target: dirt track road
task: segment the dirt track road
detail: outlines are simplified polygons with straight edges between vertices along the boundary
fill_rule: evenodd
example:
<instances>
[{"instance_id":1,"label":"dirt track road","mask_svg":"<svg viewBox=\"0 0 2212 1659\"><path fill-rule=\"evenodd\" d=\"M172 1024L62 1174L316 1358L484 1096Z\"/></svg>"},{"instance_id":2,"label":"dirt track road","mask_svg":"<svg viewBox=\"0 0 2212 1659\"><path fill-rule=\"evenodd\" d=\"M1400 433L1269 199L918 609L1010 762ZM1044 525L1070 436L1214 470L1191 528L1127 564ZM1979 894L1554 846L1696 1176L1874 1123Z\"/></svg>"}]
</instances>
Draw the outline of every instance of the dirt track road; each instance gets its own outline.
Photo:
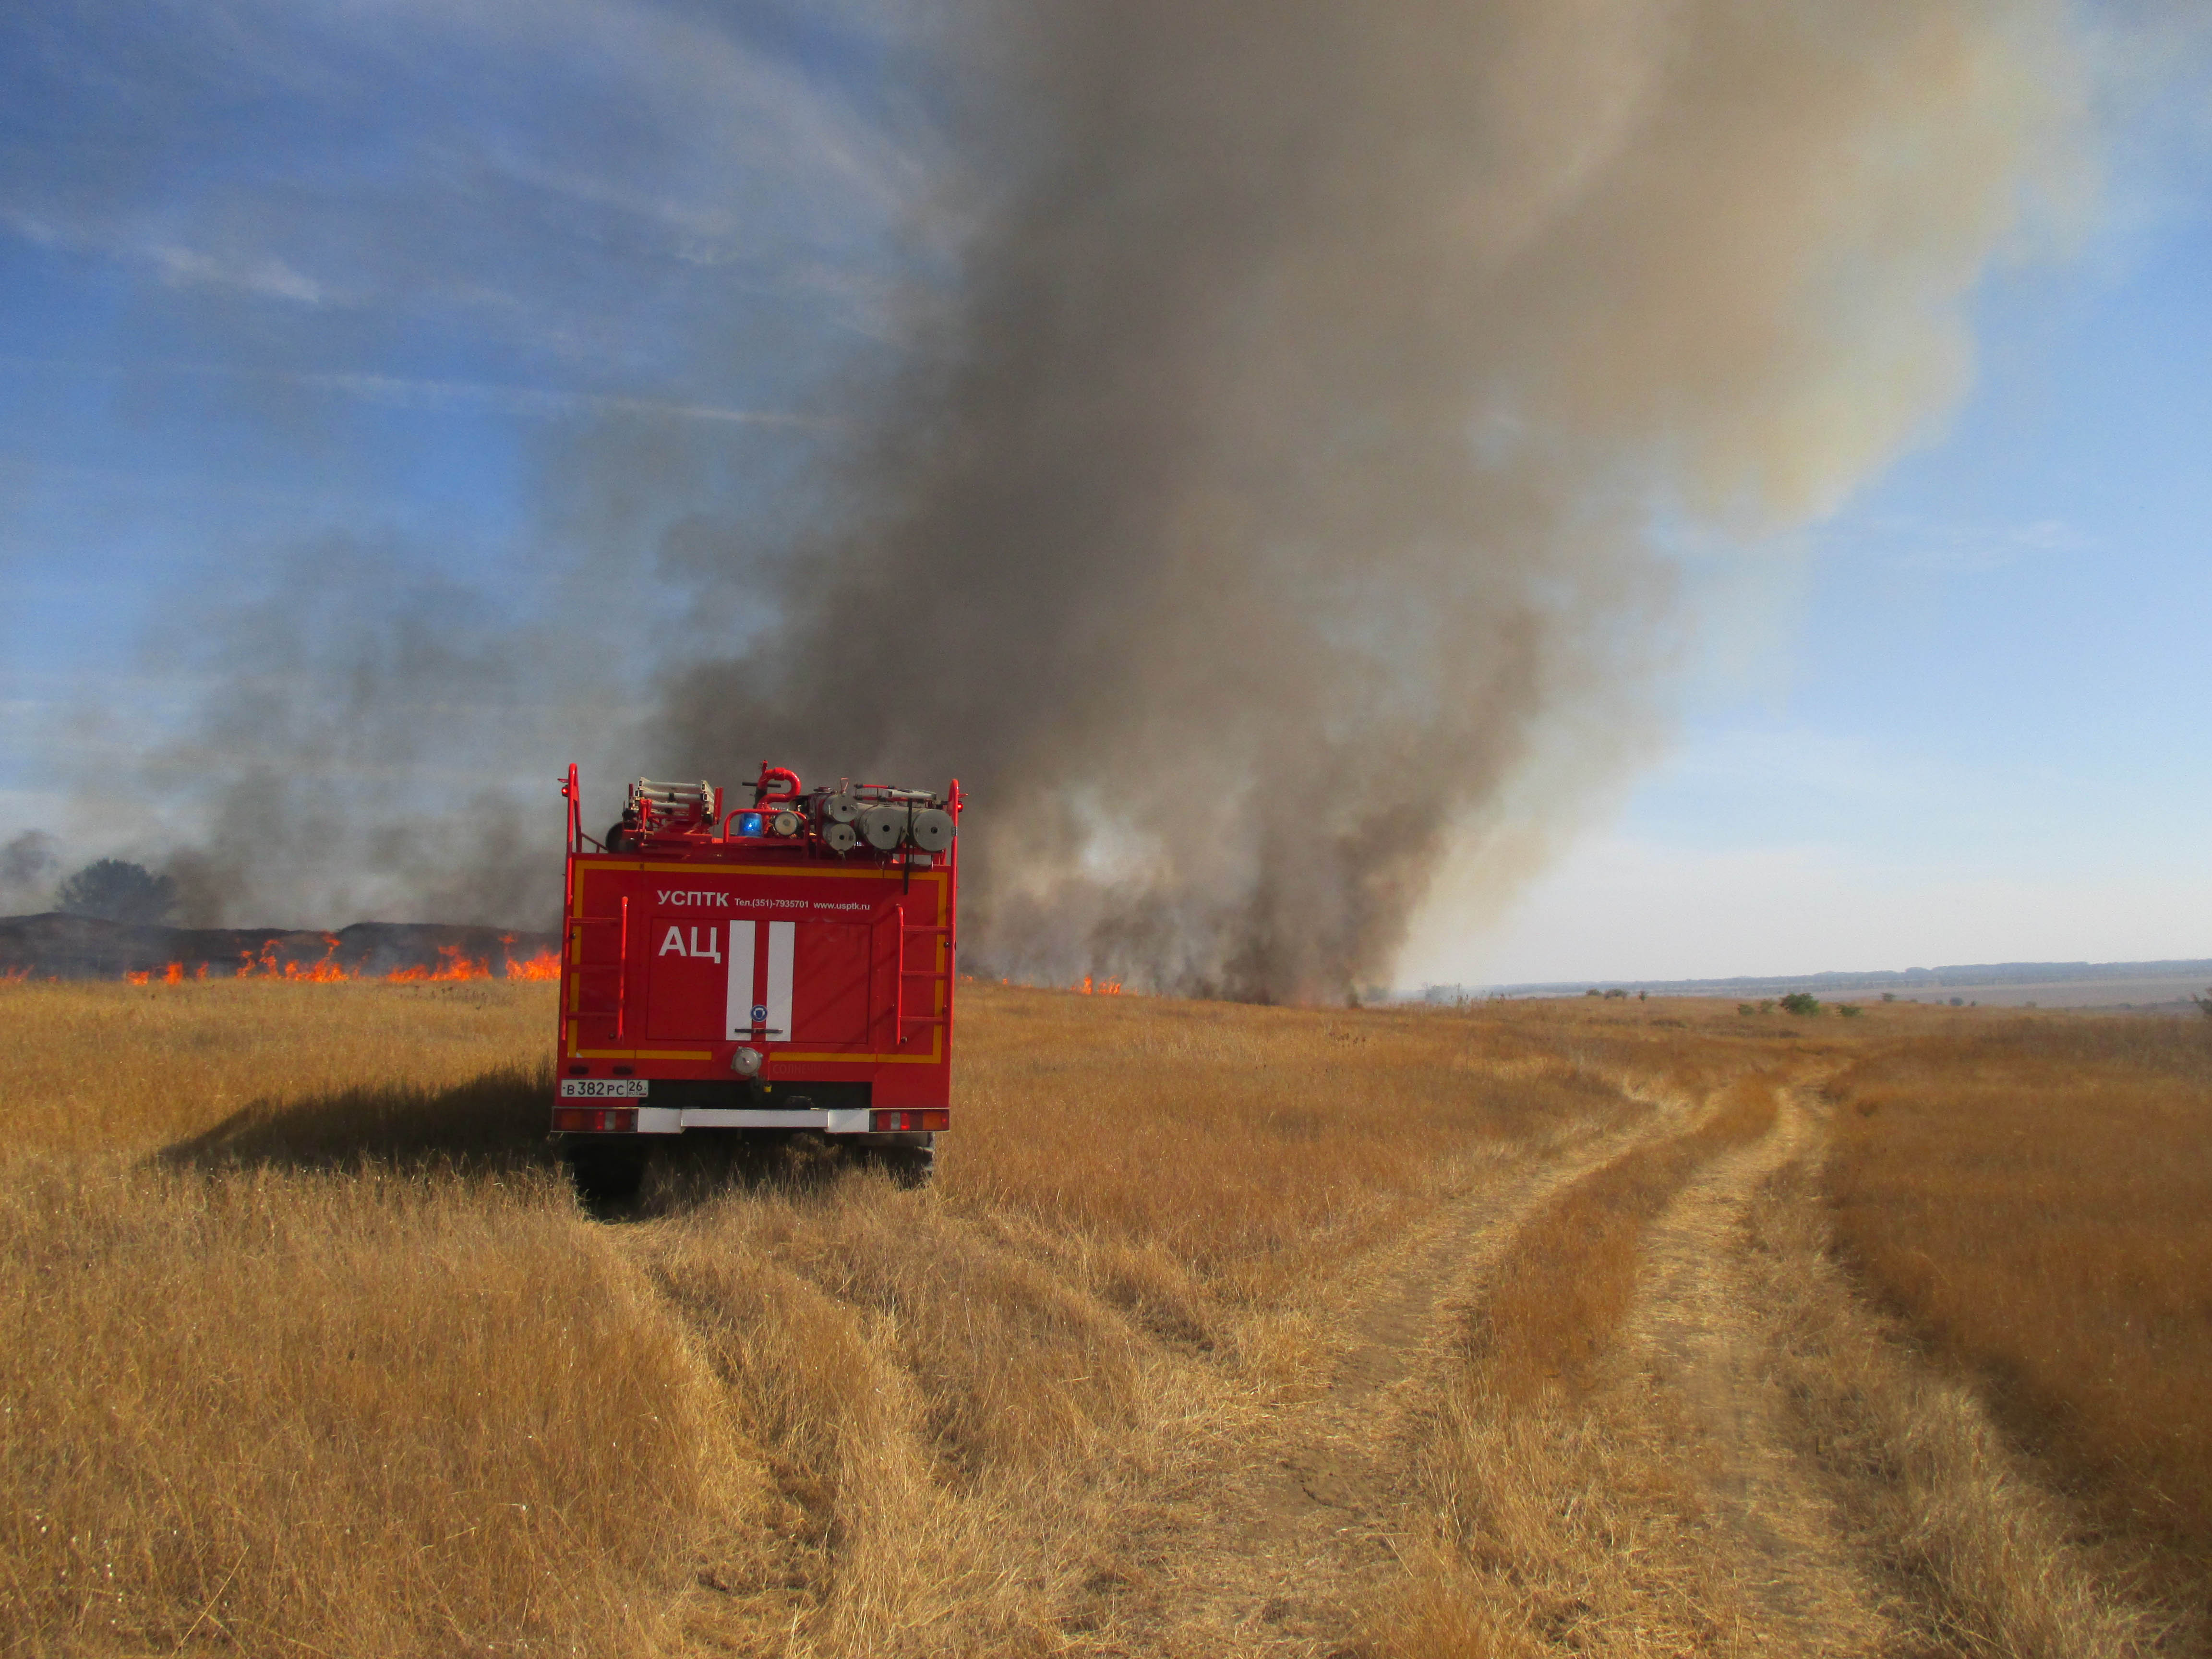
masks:
<instances>
[{"instance_id":1,"label":"dirt track road","mask_svg":"<svg viewBox=\"0 0 2212 1659\"><path fill-rule=\"evenodd\" d=\"M1828 1479L1805 1449L1792 1403L1767 1359L1774 1340L1762 1286L1746 1252L1747 1209L1765 1181L1817 1152L1818 1127L1791 1092L1779 1097L1775 1127L1755 1143L1722 1154L1696 1176L1645 1237L1646 1283L1628 1336L1641 1371L1671 1405L1678 1459L1713 1523L1711 1541L1759 1644L1783 1653L1867 1655L1896 1650L1902 1634L1885 1608L1895 1601L1850 1540L1849 1522Z\"/></svg>"},{"instance_id":2,"label":"dirt track road","mask_svg":"<svg viewBox=\"0 0 2212 1659\"><path fill-rule=\"evenodd\" d=\"M1511 1651L1856 1655L2010 1652L2096 1656L2149 1651L2134 1620L2087 1579L1968 1401L1917 1369L1824 1258L1808 1175L1823 1146L1817 1098L1809 1087L1780 1091L1772 1129L1705 1163L1644 1231L1636 1308L1620 1332L1600 1397L1573 1406L1595 1429L1669 1467L1662 1496L1641 1489L1620 1502L1668 1509L1645 1561L1490 1563ZM1516 1233L1540 1206L1632 1145L1680 1133L1700 1113L1682 1103L1652 1114L1632 1133L1591 1136L1540 1167L1500 1167L1363 1274L1364 1296L1341 1307L1328 1384L1268 1413L1263 1427L1200 1472L1180 1529L1139 1541L1158 1614L1121 1626L1113 1651L1331 1656L1423 1650L1388 1638L1391 1607L1411 1594L1436 1526L1411 1472L1455 1368L1466 1366L1466 1317ZM1664 1584L1692 1612L1675 1622L1596 1607L1570 1628L1550 1628L1515 1605L1514 1582L1609 1570ZM1905 1443L1932 1435L1967 1444L1933 1495ZM1815 1370L1858 1402L1849 1422L1808 1376ZM1906 1542L1916 1504L1949 1510Z\"/></svg>"},{"instance_id":3,"label":"dirt track road","mask_svg":"<svg viewBox=\"0 0 2212 1659\"><path fill-rule=\"evenodd\" d=\"M1200 1478L1212 1494L1193 1528L1147 1544L1171 1618L1144 1633L1162 1652L1342 1653L1400 1568L1403 1548L1419 1526L1408 1470L1422 1417L1447 1370L1458 1363L1468 1310L1522 1221L1556 1194L1637 1141L1679 1130L1687 1103L1654 1101L1655 1109L1632 1131L1573 1136L1539 1165L1505 1161L1477 1175L1469 1191L1340 1288L1334 1364L1324 1388L1273 1413L1265 1433L1237 1448Z\"/></svg>"}]
</instances>

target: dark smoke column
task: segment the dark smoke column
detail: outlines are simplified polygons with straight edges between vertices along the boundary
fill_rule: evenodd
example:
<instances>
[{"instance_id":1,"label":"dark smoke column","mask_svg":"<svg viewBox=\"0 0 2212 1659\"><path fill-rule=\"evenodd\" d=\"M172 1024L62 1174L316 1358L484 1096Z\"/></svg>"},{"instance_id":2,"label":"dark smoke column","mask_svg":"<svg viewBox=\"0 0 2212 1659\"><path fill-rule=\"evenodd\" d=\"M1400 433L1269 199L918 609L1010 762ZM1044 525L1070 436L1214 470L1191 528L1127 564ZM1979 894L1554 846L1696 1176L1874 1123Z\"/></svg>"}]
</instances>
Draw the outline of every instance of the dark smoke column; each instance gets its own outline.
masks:
<instances>
[{"instance_id":1,"label":"dark smoke column","mask_svg":"<svg viewBox=\"0 0 2212 1659\"><path fill-rule=\"evenodd\" d=\"M899 781L959 775L974 793L975 951L1032 973L1109 970L1157 986L1268 1000L1330 1000L1385 974L1443 848L1485 817L1537 749L1573 729L1615 730L1651 665L1665 594L1642 528L1660 510L1768 530L1824 511L1963 380L1955 304L2016 216L2022 177L2066 119L2062 13L2043 3L1555 3L1100 2L967 11L954 54L975 95L959 138L982 202L947 319L919 329L907 374L852 418L865 435L840 464L841 518L768 573L732 558L728 588L767 583L781 617L762 648L671 680L672 750L744 776L764 756Z\"/></svg>"}]
</instances>

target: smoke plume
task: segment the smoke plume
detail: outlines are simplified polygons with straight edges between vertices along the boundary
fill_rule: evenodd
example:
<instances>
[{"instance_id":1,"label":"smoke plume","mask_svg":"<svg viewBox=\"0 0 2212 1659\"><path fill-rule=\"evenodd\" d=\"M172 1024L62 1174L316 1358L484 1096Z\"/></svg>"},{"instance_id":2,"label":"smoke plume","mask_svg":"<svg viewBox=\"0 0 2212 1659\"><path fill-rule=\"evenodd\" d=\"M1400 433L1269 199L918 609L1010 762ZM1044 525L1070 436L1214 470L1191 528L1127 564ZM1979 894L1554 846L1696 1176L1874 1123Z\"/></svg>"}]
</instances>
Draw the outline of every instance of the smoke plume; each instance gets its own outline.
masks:
<instances>
[{"instance_id":1,"label":"smoke plume","mask_svg":"<svg viewBox=\"0 0 2212 1659\"><path fill-rule=\"evenodd\" d=\"M20 832L0 846L0 912L40 907L50 896L54 878L58 873L59 858L55 839L46 832L34 830Z\"/></svg>"},{"instance_id":2,"label":"smoke plume","mask_svg":"<svg viewBox=\"0 0 2212 1659\"><path fill-rule=\"evenodd\" d=\"M1688 624L1662 547L1685 532L1735 546L1818 518L1942 416L1971 373L1965 309L1979 276L2079 205L2092 46L2067 0L957 0L932 8L631 0L307 9L264 0L114 13L79 1L1 21L1 233L63 293L121 293L107 362L6 360L60 410L105 374L121 417L156 437L88 498L135 514L94 535L175 585L138 675L103 681L49 747L80 782L70 862L105 852L165 866L193 923L335 925L369 916L542 925L557 884L556 772L582 760L599 825L625 775L749 779L763 757L808 773L967 787L968 949L1003 970L1285 1000L1338 998L1382 979L1443 866L1510 884L1664 726L1658 693ZM30 850L0 866L6 891L43 886Z\"/></svg>"},{"instance_id":3,"label":"smoke plume","mask_svg":"<svg viewBox=\"0 0 2212 1659\"><path fill-rule=\"evenodd\" d=\"M1334 999L1383 976L1442 857L1494 821L1506 791L1562 732L1632 727L1667 638L1668 588L1652 527L1688 520L1755 536L1820 515L1943 410L1969 373L1964 296L2045 199L2075 187L2080 64L2057 0L1103 0L960 11L951 46L962 109L927 233L957 247L953 279L914 310L900 372L854 394L847 445L820 495L837 507L773 560L738 543L685 556L702 616L762 606L773 618L742 652L668 677L663 746L694 775L748 776L761 758L899 782L959 777L970 793L971 949L1025 972L1111 971L1145 983L1263 999Z\"/></svg>"}]
</instances>

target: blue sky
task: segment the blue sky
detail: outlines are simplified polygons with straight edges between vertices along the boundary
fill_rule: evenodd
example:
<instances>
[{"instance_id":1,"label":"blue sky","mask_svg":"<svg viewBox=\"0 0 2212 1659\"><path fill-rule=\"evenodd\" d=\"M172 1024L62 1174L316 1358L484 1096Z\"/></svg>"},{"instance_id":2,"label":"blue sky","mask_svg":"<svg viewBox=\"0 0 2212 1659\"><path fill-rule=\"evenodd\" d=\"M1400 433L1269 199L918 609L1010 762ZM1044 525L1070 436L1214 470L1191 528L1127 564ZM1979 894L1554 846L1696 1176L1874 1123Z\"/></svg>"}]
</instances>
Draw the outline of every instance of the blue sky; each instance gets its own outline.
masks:
<instances>
[{"instance_id":1,"label":"blue sky","mask_svg":"<svg viewBox=\"0 0 2212 1659\"><path fill-rule=\"evenodd\" d=\"M611 786L620 731L657 659L649 634L681 607L652 567L668 502L698 499L716 469L773 482L817 441L811 389L869 360L894 272L883 243L927 154L879 72L896 33L841 7L629 5L617 0L316 9L242 0L184 10L158 4L40 8L0 22L0 841L34 826L65 834L71 859L106 852L157 860L222 816L205 780L243 737L301 774L351 746L313 814L273 788L259 811L267 859L301 873L272 921L325 921L420 906L421 875L314 887L310 850L280 857L282 834L341 844L328 819L449 811L456 784L514 785L534 800L551 769L580 755ZM572 452L587 434L603 458L631 441L641 459L633 486L584 488ZM432 665L468 682L467 699L404 695ZM612 570L608 547L635 550L635 569Z\"/></svg>"},{"instance_id":2,"label":"blue sky","mask_svg":"<svg viewBox=\"0 0 2212 1659\"><path fill-rule=\"evenodd\" d=\"M625 707L678 611L664 504L702 496L700 471L735 466L764 503L819 440L823 389L879 368L914 245L893 231L933 182L928 86L890 26L863 6L636 7L573 3L305 11L277 5L46 7L0 25L0 834L68 825L76 848L155 856L193 820L141 767L263 652L237 620L287 583L321 596L321 622L266 651L315 655L364 615L389 642L374 671L498 635L476 672L513 689L416 739L403 793L442 769L535 777L578 747L617 768ZM1687 556L1694 643L1680 675L1656 689L1674 731L1507 895L1447 882L1405 959L1406 982L1788 972L1965 961L2212 956L2212 218L2201 132L2168 111L2153 139L2116 143L2110 196L2069 258L1996 271L1975 301L1978 373L1962 404L1833 517L1773 545ZM634 489L564 490L578 432L641 434ZM618 596L569 581L582 545L644 549ZM353 717L335 703L295 738L316 744Z\"/></svg>"},{"instance_id":3,"label":"blue sky","mask_svg":"<svg viewBox=\"0 0 2212 1659\"><path fill-rule=\"evenodd\" d=\"M1999 960L2130 960L2212 956L2212 221L2204 196L2175 188L2123 225L2107 218L2074 259L1994 276L1977 303L1978 374L1970 395L1927 442L1792 544L1706 568L1699 664L1681 687L1680 725L1670 750L1478 939L1430 928L1408 975L1444 981L1785 973Z\"/></svg>"}]
</instances>

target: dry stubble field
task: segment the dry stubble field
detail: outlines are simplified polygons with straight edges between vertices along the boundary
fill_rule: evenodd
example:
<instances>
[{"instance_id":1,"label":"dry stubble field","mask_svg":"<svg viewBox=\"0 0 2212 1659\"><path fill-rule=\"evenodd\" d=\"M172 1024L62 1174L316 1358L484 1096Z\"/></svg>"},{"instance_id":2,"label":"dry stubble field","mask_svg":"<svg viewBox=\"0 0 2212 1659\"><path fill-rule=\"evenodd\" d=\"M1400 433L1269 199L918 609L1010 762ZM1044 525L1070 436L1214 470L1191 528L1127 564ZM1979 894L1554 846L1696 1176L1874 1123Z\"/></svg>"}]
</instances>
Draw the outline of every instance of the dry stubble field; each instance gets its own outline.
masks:
<instances>
[{"instance_id":1,"label":"dry stubble field","mask_svg":"<svg viewBox=\"0 0 2212 1659\"><path fill-rule=\"evenodd\" d=\"M1 1654L1165 1654L2185 1653L2203 1644L2212 1257L2212 1034L2191 1024L1899 1008L1804 1020L1697 1003L1516 1003L1463 1011L1293 1011L969 987L957 1132L933 1193L807 1157L737 1182L671 1168L622 1219L586 1216L542 1147L549 987L0 987L9 1150L0 1160Z\"/></svg>"}]
</instances>

